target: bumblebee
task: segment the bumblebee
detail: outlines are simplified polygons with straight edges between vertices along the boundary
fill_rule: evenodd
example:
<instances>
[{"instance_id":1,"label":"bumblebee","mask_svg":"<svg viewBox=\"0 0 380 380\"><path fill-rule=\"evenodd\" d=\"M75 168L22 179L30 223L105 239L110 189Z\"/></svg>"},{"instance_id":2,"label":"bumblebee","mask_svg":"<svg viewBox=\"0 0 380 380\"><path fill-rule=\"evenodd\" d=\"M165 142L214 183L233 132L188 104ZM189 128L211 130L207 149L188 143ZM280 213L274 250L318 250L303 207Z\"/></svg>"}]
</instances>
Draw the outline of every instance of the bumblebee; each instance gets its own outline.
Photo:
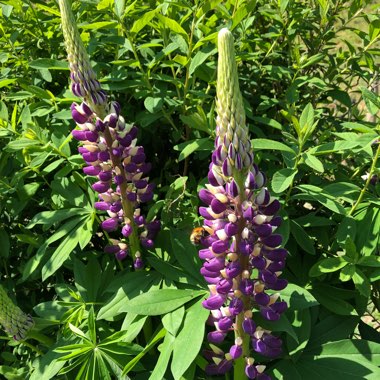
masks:
<instances>
[{"instance_id":1,"label":"bumblebee","mask_svg":"<svg viewBox=\"0 0 380 380\"><path fill-rule=\"evenodd\" d=\"M207 233L205 228L203 227L197 227L193 229L191 235L190 234L190 239L191 243L195 245L199 245L201 243L201 239L207 236Z\"/></svg>"}]
</instances>

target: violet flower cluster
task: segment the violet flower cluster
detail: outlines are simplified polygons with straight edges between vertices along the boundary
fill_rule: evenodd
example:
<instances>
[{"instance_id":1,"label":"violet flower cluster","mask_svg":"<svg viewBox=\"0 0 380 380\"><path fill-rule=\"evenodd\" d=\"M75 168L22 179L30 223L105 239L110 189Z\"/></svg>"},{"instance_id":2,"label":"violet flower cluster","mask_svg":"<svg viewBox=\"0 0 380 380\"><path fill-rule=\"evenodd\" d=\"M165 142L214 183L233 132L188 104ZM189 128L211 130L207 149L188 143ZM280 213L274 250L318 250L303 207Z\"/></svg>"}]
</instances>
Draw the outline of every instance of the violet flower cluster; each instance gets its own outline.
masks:
<instances>
[{"instance_id":1,"label":"violet flower cluster","mask_svg":"<svg viewBox=\"0 0 380 380\"><path fill-rule=\"evenodd\" d=\"M111 244L104 248L106 252L114 254L118 260L122 260L131 252L135 268L139 269L143 267L143 263L140 252L140 244L146 248L152 248L155 236L160 228L160 223L157 219L148 223L141 212L141 204L152 200L154 184L149 183L148 174L151 168L151 164L146 162L144 147L136 145L138 129L134 126L127 124L120 112L122 107L116 102L109 102L106 94L102 89L90 64L89 59L80 37L72 11L68 0L59 0L63 30L70 68L71 87L73 94L83 99L81 104L73 103L71 107L72 116L78 128L72 131L72 136L83 144L78 150L86 164L83 170L86 175L96 177L97 181L91 187L98 193L99 201L95 203L95 208L107 212L108 216L101 224L102 229L108 233L121 230L122 237L118 239L110 239Z\"/></svg>"},{"instance_id":2,"label":"violet flower cluster","mask_svg":"<svg viewBox=\"0 0 380 380\"><path fill-rule=\"evenodd\" d=\"M215 147L208 175L209 183L199 193L200 200L207 206L199 208L200 215L204 218L204 229L209 234L200 240L204 248L199 251L199 256L204 262L201 273L209 284L210 296L203 302L203 306L211 312L208 323L215 328L206 335L212 350L204 352L210 362L205 369L209 375L224 374L232 368L235 362L244 360L245 375L250 379L266 380L271 378L264 372L265 366L256 364L254 358L250 355L253 351L270 358L274 358L281 354L282 341L269 331L257 326L252 318L253 312L259 312L267 321L277 321L288 305L277 300L280 295L276 292L285 288L288 282L279 277L284 267L287 251L281 247L282 237L274 232L281 225L281 217L276 215L280 208L280 202L273 198L265 186L265 176L253 162L253 154L245 121L245 115L239 86L232 34L226 29L222 29L218 36L217 120ZM230 331L235 333L235 340L226 354L216 346L225 340Z\"/></svg>"}]
</instances>

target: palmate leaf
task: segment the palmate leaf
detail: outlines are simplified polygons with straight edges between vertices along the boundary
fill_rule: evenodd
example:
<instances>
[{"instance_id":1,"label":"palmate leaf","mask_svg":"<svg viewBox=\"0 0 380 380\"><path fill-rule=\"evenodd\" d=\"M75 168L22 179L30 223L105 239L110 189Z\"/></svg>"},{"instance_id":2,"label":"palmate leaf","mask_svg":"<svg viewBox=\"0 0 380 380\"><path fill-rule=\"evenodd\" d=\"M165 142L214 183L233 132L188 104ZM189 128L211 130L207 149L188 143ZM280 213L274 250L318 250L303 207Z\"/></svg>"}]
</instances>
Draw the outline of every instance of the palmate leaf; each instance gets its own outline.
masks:
<instances>
[{"instance_id":1,"label":"palmate leaf","mask_svg":"<svg viewBox=\"0 0 380 380\"><path fill-rule=\"evenodd\" d=\"M276 379L291 380L317 380L321 378L329 380L343 379L354 380L366 379L371 380L377 380L380 373L378 366L380 363L380 347L377 343L363 340L350 340L348 339L329 343L316 347L312 350L306 349L301 357L295 363L289 360L281 360L272 371Z\"/></svg>"},{"instance_id":2,"label":"palmate leaf","mask_svg":"<svg viewBox=\"0 0 380 380\"><path fill-rule=\"evenodd\" d=\"M100 309L97 315L97 319L112 319L118 315L126 311L124 308L130 298L135 297L142 292L147 292L152 287L158 286L161 280L161 275L157 272L152 271L148 272L143 271L127 273L120 276L113 281L105 291L110 291L114 295L110 301L106 303L106 305Z\"/></svg>"},{"instance_id":3,"label":"palmate leaf","mask_svg":"<svg viewBox=\"0 0 380 380\"><path fill-rule=\"evenodd\" d=\"M170 313L166 314L162 317L162 321L163 325L166 329L171 335L176 336L177 333L181 325L182 325L185 314L185 310L184 306L183 306L179 308Z\"/></svg>"},{"instance_id":4,"label":"palmate leaf","mask_svg":"<svg viewBox=\"0 0 380 380\"><path fill-rule=\"evenodd\" d=\"M59 245L52 255L49 258L45 264L42 269L42 279L45 280L56 272L63 264L77 245L78 245L80 237L80 228L73 228L68 234ZM80 219L80 223L83 223L84 219Z\"/></svg>"},{"instance_id":5,"label":"palmate leaf","mask_svg":"<svg viewBox=\"0 0 380 380\"><path fill-rule=\"evenodd\" d=\"M160 315L165 314L178 308L188 302L201 296L205 296L209 293L203 290L198 291L194 290L168 289L162 289L158 290L154 290L131 299L128 303L126 303L122 309L124 311L130 312L141 315Z\"/></svg>"},{"instance_id":6,"label":"palmate leaf","mask_svg":"<svg viewBox=\"0 0 380 380\"><path fill-rule=\"evenodd\" d=\"M175 338L171 333L167 333L162 344L160 346L160 355L155 366L153 371L149 379L150 380L163 379L168 366L169 362L173 349L173 345Z\"/></svg>"},{"instance_id":7,"label":"palmate leaf","mask_svg":"<svg viewBox=\"0 0 380 380\"><path fill-rule=\"evenodd\" d=\"M186 313L182 329L178 333L173 345L173 356L171 366L171 371L175 380L179 380L194 360L200 350L204 337L205 323L209 315L209 311L203 308L200 300L189 308Z\"/></svg>"},{"instance_id":8,"label":"palmate leaf","mask_svg":"<svg viewBox=\"0 0 380 380\"><path fill-rule=\"evenodd\" d=\"M40 380L44 378L49 379L53 379L56 374L66 365L66 361L62 360L57 360L62 356L60 353L56 352L56 348L61 347L69 342L65 339L60 338L44 355L38 357L33 363L33 368L34 370L30 377L30 380Z\"/></svg>"},{"instance_id":9,"label":"palmate leaf","mask_svg":"<svg viewBox=\"0 0 380 380\"><path fill-rule=\"evenodd\" d=\"M166 331L163 327L161 330L157 331L144 349L144 350L129 362L124 368L122 374L122 376L126 375L128 372L132 370L134 366L138 363L143 356L153 348L156 344L163 339L166 334Z\"/></svg>"},{"instance_id":10,"label":"palmate leaf","mask_svg":"<svg viewBox=\"0 0 380 380\"><path fill-rule=\"evenodd\" d=\"M319 303L311 293L307 290L301 287L294 284L288 284L286 288L281 291L281 299L287 302L289 309L296 310L300 310L318 305Z\"/></svg>"}]
</instances>

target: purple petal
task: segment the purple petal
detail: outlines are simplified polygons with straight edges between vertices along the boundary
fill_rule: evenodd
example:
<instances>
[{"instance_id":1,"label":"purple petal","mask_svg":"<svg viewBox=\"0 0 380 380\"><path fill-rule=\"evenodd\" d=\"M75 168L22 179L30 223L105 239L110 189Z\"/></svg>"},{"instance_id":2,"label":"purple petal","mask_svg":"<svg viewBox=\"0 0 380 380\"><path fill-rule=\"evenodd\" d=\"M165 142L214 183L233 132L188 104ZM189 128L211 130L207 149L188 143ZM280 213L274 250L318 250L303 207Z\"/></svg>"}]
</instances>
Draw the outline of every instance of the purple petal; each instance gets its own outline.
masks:
<instances>
[{"instance_id":1,"label":"purple petal","mask_svg":"<svg viewBox=\"0 0 380 380\"><path fill-rule=\"evenodd\" d=\"M234 360L239 358L242 354L243 352L241 345L233 345L230 349L229 353Z\"/></svg>"},{"instance_id":2,"label":"purple petal","mask_svg":"<svg viewBox=\"0 0 380 380\"><path fill-rule=\"evenodd\" d=\"M208 342L216 344L219 344L223 342L225 338L226 334L225 332L218 331L214 331L207 334L207 338Z\"/></svg>"},{"instance_id":3,"label":"purple petal","mask_svg":"<svg viewBox=\"0 0 380 380\"><path fill-rule=\"evenodd\" d=\"M91 165L83 168L83 172L87 175L94 176L98 175L100 173L101 169L99 166L93 166Z\"/></svg>"}]
</instances>

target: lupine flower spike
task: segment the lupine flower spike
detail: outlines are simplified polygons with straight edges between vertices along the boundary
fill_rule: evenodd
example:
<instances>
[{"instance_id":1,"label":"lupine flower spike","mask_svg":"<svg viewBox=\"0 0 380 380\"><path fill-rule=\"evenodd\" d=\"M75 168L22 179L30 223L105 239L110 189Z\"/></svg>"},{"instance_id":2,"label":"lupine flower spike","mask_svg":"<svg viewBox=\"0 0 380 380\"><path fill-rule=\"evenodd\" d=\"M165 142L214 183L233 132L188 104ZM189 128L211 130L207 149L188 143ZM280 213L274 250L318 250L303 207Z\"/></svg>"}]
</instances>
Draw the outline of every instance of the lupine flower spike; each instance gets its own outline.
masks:
<instances>
[{"instance_id":1,"label":"lupine flower spike","mask_svg":"<svg viewBox=\"0 0 380 380\"><path fill-rule=\"evenodd\" d=\"M104 231L109 232L120 230L122 238L111 240L105 251L114 254L118 260L123 260L130 253L133 259L135 268L139 269L143 267L143 263L140 251L140 244L146 248L152 248L154 238L160 228L160 222L156 220L148 223L141 213L140 204L149 201L153 198L153 184L149 184L148 173L151 167L150 163L145 162L144 147L136 145L137 129L134 125L128 125L120 114L121 108L117 102L110 102L97 79L79 34L69 0L59 0L62 22L63 33L70 67L71 87L73 93L84 100L81 104L73 103L71 107L72 116L79 128L72 131L73 137L83 143L79 151L86 163L83 170L86 175L97 177L97 181L91 186L99 195L99 200L94 206L99 210L106 211L108 216L101 224Z\"/></svg>"},{"instance_id":2,"label":"lupine flower spike","mask_svg":"<svg viewBox=\"0 0 380 380\"><path fill-rule=\"evenodd\" d=\"M18 306L14 305L12 301L8 296L6 292L0 284L0 323L5 331L9 334L12 335L15 340L20 340L24 339L28 331L33 327L34 323L32 318L30 314L25 314Z\"/></svg>"},{"instance_id":3,"label":"lupine flower spike","mask_svg":"<svg viewBox=\"0 0 380 380\"><path fill-rule=\"evenodd\" d=\"M281 223L281 218L276 215L280 207L279 201L271 197L265 185L265 176L253 162L253 154L246 124L242 98L239 88L233 38L228 29L222 29L218 36L218 58L216 140L208 175L209 183L199 193L199 197L206 207L200 207L199 211L204 220L204 228L209 234L201 237L201 244L205 247L199 251L199 256L204 262L201 273L209 284L210 296L203 302L203 306L211 311L208 323L215 327L207 336L212 350L205 353L210 362L206 369L207 374L223 374L235 366L235 371L242 371L236 378L244 378L266 380L271 378L264 372L265 366L255 364L254 351L272 359L281 354L281 340L269 331L257 326L252 318L255 312L259 313L267 320L275 322L287 308L286 302L275 302L280 294L272 292L268 295L267 290L279 291L286 287L287 281L279 277L284 267L287 251L280 247L283 238L274 232ZM215 346L223 342L230 331L234 333L234 341L227 353Z\"/></svg>"}]
</instances>

